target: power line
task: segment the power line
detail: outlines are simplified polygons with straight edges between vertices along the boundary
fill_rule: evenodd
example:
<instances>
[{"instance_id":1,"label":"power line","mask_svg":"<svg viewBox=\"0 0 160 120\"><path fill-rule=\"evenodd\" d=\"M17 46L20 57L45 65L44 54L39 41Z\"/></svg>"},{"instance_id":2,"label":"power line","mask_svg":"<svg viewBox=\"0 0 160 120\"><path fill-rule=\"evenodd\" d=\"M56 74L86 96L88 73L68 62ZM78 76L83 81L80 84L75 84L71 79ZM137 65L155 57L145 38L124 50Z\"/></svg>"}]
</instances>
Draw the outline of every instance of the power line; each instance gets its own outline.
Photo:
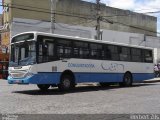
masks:
<instances>
[{"instance_id":1,"label":"power line","mask_svg":"<svg viewBox=\"0 0 160 120\"><path fill-rule=\"evenodd\" d=\"M12 3L12 5L16 5L11 8L16 8L19 9L19 7L16 6L20 6L20 7L23 7L25 9L24 7L28 7L28 8L25 8L28 9L29 8L31 10L30 8L33 8L32 10L36 11L36 10L33 9L44 10L43 12L50 13L50 9L40 8L40 7L33 7L34 6L20 5L20 4L14 4ZM131 11L130 10L126 10L126 11L129 11L130 13L129 14L121 14L121 15L109 15L109 16L103 16L103 17L117 17L117 16L128 16L133 14L131 14ZM64 11L57 10L55 12L57 12L57 13L66 13L66 14L72 14L73 15L73 13L69 13ZM77 17L77 16L91 16L87 14L78 14L76 13L76 15L78 15L76 16ZM147 13L154 13L154 12L146 12L146 15ZM145 14L145 13L139 13L139 14ZM5 5L0 5L0 6L4 6L5 7ZM9 4L4 2L2 3ZM0 2L1 4L2 2ZM140 10L139 10L140 11ZM37 11L38 12L38 11ZM158 11L159 12L159 11Z\"/></svg>"},{"instance_id":2,"label":"power line","mask_svg":"<svg viewBox=\"0 0 160 120\"><path fill-rule=\"evenodd\" d=\"M101 17L108 17L106 18L111 17L121 17L125 16L125 17L133 14L121 14L119 15L115 15L103 16Z\"/></svg>"},{"instance_id":3,"label":"power line","mask_svg":"<svg viewBox=\"0 0 160 120\"><path fill-rule=\"evenodd\" d=\"M17 4L11 4L16 6L11 7L13 8L17 8L17 6L25 7L32 8L41 10L45 10L42 12L47 12L51 10L49 9L48 9L37 7L29 6ZM113 17L120 16L124 16L133 15L130 13L128 14L117 15L103 16L104 17ZM72 14L74 13L70 13L62 11L56 10L57 14L58 12L61 13ZM157 13L158 12L159 14L160 11L156 11L154 12L150 12L140 13L138 14L152 13ZM77 15L89 16L90 15L82 14L77 14L76 12L76 16ZM5 8L5 5L0 5L0 6L4 6ZM9 4L7 3L3 2L6 4ZM126 11L131 11L129 10L128 10ZM2 3L1 1L0 3ZM140 11L139 9L138 11ZM28 8L26 8L26 9L27 9ZM160 8L159 7L159 9L160 9ZM34 9L32 9L32 10L33 10ZM36 11L36 10L35 9L35 11Z\"/></svg>"},{"instance_id":4,"label":"power line","mask_svg":"<svg viewBox=\"0 0 160 120\"><path fill-rule=\"evenodd\" d=\"M85 21L77 23L72 23L75 25L79 25L89 23L96 21L94 20L87 20L89 21Z\"/></svg>"},{"instance_id":5,"label":"power line","mask_svg":"<svg viewBox=\"0 0 160 120\"><path fill-rule=\"evenodd\" d=\"M35 7L31 6L24 5L16 4L13 3L11 4L16 6L14 7L18 6L31 8L43 10L48 11L50 11L50 9L43 8L37 7L33 6ZM152 12L144 12L141 14L150 13L160 13L160 11L152 11L154 12L150 11ZM138 10L134 10L136 11L140 11L149 10L151 9L140 9ZM123 15L119 15L109 16L105 16L108 17L121 16L125 16L125 14ZM69 12L60 11L56 11L59 12L67 13ZM0 2L1 3L10 4L5 2L4 2ZM151 8L154 9L158 9L156 10L160 9L160 8ZM129 11L131 10L126 10ZM78 14L81 15L83 14ZM2 4L1 6L3 6ZM82 1L83 1L84 0L82 0ZM86 2L86 1L85 0L85 2ZM94 2L93 1L93 3L94 3ZM4 6L5 6L5 5L4 4Z\"/></svg>"},{"instance_id":6,"label":"power line","mask_svg":"<svg viewBox=\"0 0 160 120\"><path fill-rule=\"evenodd\" d=\"M16 5L12 7L13 8L22 9L16 6L24 7L29 7L27 8L21 8L23 9L27 9L28 10L28 8L33 8L32 10L35 9L39 9L37 10L33 10L38 12L38 10L45 10L42 12L48 13L52 13L48 11L50 11L50 9L48 9L37 7L29 6L17 4L13 4L11 5ZM123 16L127 16L132 14L130 13L128 14L115 15L105 16L102 17L112 17ZM73 16L73 13L70 13L62 11L56 10L57 13L61 13L72 14ZM83 14L77 14L76 12L76 15L81 16L89 16L91 15ZM0 5L1 6L5 7L5 5ZM11 8L10 6L6 6L9 7ZM0 3L2 3L1 1ZM7 4L6 2L5 4ZM29 9L30 10L32 9Z\"/></svg>"},{"instance_id":7,"label":"power line","mask_svg":"<svg viewBox=\"0 0 160 120\"><path fill-rule=\"evenodd\" d=\"M153 33L160 34L160 32L156 32L151 30L147 30L143 28L131 25L129 25L122 23L114 21L113 22L113 23L122 24L120 25L127 26L133 28L135 28L141 30L147 31ZM147 35L147 34L146 33L146 35Z\"/></svg>"},{"instance_id":8,"label":"power line","mask_svg":"<svg viewBox=\"0 0 160 120\"><path fill-rule=\"evenodd\" d=\"M74 28L69 27L61 25L60 23L55 23L62 28L64 28L68 30L76 31L80 31L79 30L84 32L85 31L86 33L87 30L80 29Z\"/></svg>"},{"instance_id":9,"label":"power line","mask_svg":"<svg viewBox=\"0 0 160 120\"><path fill-rule=\"evenodd\" d=\"M72 13L72 16L69 12L69 14L61 13L56 12L58 11L54 11L54 14L59 15L71 17L75 17L83 19L94 20L96 20L94 16L86 16L88 17L84 16L74 15ZM7 7L12 8L23 10L27 11L38 12L49 14L51 14L51 12L44 11L40 10L36 10L24 8L12 6L7 6ZM138 27L130 25L129 25L122 23L114 21L111 22L119 24L126 26L138 29L146 31L153 33L160 34L159 32L151 31L152 30L147 30L143 28ZM1 6L6 7L5 5L0 5ZM119 15L117 16L121 16L123 15ZM103 16L106 17L108 16Z\"/></svg>"},{"instance_id":10,"label":"power line","mask_svg":"<svg viewBox=\"0 0 160 120\"><path fill-rule=\"evenodd\" d=\"M60 13L56 11L55 10L53 14L59 15L63 15L71 17L76 17L84 19L94 19L92 18L86 17L89 15L83 16L76 15L70 14ZM36 10L24 8L12 6L8 6L9 8L13 8L22 10L26 11L39 12L49 14L51 14L51 12L44 11L40 10ZM0 6L4 6L5 5L0 5ZM90 17L91 17L91 16L90 15Z\"/></svg>"},{"instance_id":11,"label":"power line","mask_svg":"<svg viewBox=\"0 0 160 120\"><path fill-rule=\"evenodd\" d=\"M24 8L24 9L27 9L27 10L33 10L33 11L37 11L38 12L39 10L45 13L52 13L50 12L50 9L40 8L40 7L26 6L26 5L20 5L20 4L12 4L12 6L6 6L10 8L17 8L17 9L21 9L22 8L23 9ZM56 10L55 12L57 12L57 13L73 14L73 13L69 13L64 11ZM90 16L88 14L78 14L76 13L76 15L79 15L79 16ZM0 5L0 6L6 7L5 5ZM4 2L5 4L9 4ZM30 9L30 8L33 8L33 9ZM0 3L2 3L1 1ZM24 8L25 6L26 8ZM44 11L42 11L43 9ZM21 7L21 8L18 7ZM35 9L38 9L38 10ZM22 7L23 7L23 8Z\"/></svg>"},{"instance_id":12,"label":"power line","mask_svg":"<svg viewBox=\"0 0 160 120\"><path fill-rule=\"evenodd\" d=\"M160 9L159 11L157 11L145 12L146 14L149 13L160 13Z\"/></svg>"}]
</instances>

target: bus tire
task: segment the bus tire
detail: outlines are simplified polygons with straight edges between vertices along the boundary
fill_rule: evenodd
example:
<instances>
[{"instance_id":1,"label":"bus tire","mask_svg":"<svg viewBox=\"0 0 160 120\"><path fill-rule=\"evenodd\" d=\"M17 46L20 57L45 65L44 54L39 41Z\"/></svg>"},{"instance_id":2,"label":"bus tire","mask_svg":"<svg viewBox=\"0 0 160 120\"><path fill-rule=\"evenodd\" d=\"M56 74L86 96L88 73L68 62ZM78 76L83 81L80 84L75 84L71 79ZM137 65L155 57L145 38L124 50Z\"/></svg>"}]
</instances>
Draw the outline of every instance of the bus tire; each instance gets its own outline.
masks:
<instances>
[{"instance_id":1,"label":"bus tire","mask_svg":"<svg viewBox=\"0 0 160 120\"><path fill-rule=\"evenodd\" d=\"M128 72L124 74L123 81L123 82L119 84L124 87L128 87L132 86L132 81L133 83L132 78L132 77L131 73Z\"/></svg>"},{"instance_id":2,"label":"bus tire","mask_svg":"<svg viewBox=\"0 0 160 120\"><path fill-rule=\"evenodd\" d=\"M72 89L76 86L75 85L74 81L73 76L65 74L63 75L62 76L60 82L60 84L58 86L59 90L62 91L67 91Z\"/></svg>"},{"instance_id":3,"label":"bus tire","mask_svg":"<svg viewBox=\"0 0 160 120\"><path fill-rule=\"evenodd\" d=\"M108 87L112 84L105 82L100 82L99 84L103 87Z\"/></svg>"},{"instance_id":4,"label":"bus tire","mask_svg":"<svg viewBox=\"0 0 160 120\"><path fill-rule=\"evenodd\" d=\"M43 91L47 91L49 89L50 85L46 84L39 84L37 85L39 89Z\"/></svg>"}]
</instances>

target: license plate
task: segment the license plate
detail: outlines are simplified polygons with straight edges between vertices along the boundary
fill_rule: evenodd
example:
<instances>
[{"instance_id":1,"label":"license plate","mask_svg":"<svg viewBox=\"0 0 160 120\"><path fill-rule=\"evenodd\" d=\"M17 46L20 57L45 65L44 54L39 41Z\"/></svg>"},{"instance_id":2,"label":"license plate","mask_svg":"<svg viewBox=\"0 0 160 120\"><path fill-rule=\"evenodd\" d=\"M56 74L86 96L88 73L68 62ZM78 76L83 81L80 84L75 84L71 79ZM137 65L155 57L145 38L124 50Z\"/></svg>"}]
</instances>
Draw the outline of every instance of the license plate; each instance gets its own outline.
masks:
<instances>
[{"instance_id":1,"label":"license plate","mask_svg":"<svg viewBox=\"0 0 160 120\"><path fill-rule=\"evenodd\" d=\"M16 80L15 83L21 83L21 81L20 80Z\"/></svg>"}]
</instances>

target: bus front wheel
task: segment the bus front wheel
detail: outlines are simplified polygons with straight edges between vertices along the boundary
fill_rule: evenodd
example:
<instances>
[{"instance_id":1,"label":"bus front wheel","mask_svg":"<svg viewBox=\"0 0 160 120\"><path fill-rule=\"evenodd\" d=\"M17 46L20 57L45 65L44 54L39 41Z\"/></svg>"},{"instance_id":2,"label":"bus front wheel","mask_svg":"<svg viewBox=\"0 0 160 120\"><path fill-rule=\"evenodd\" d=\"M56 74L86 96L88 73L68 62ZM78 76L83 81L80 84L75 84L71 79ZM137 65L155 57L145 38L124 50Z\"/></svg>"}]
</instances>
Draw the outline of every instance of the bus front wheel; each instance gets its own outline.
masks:
<instances>
[{"instance_id":1,"label":"bus front wheel","mask_svg":"<svg viewBox=\"0 0 160 120\"><path fill-rule=\"evenodd\" d=\"M49 89L50 85L46 84L39 84L37 85L40 90L45 91Z\"/></svg>"},{"instance_id":2,"label":"bus front wheel","mask_svg":"<svg viewBox=\"0 0 160 120\"><path fill-rule=\"evenodd\" d=\"M59 83L58 88L62 91L67 91L73 89L75 86L73 77L69 75L63 75L61 79L60 84Z\"/></svg>"}]
</instances>

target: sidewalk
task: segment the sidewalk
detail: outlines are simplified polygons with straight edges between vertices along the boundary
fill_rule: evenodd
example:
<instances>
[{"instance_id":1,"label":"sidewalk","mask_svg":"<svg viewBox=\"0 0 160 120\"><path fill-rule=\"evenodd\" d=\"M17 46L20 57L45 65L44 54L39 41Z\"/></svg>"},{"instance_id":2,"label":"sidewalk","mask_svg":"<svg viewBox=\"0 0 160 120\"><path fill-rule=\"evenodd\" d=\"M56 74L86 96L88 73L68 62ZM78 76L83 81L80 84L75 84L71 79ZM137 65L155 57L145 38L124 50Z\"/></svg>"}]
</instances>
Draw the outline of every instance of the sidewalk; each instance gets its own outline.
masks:
<instances>
[{"instance_id":1,"label":"sidewalk","mask_svg":"<svg viewBox=\"0 0 160 120\"><path fill-rule=\"evenodd\" d=\"M8 81L5 79L0 79L1 80L6 81L4 80Z\"/></svg>"},{"instance_id":2,"label":"sidewalk","mask_svg":"<svg viewBox=\"0 0 160 120\"><path fill-rule=\"evenodd\" d=\"M143 83L149 83L160 82L160 77L156 78L143 81L145 82Z\"/></svg>"}]
</instances>

